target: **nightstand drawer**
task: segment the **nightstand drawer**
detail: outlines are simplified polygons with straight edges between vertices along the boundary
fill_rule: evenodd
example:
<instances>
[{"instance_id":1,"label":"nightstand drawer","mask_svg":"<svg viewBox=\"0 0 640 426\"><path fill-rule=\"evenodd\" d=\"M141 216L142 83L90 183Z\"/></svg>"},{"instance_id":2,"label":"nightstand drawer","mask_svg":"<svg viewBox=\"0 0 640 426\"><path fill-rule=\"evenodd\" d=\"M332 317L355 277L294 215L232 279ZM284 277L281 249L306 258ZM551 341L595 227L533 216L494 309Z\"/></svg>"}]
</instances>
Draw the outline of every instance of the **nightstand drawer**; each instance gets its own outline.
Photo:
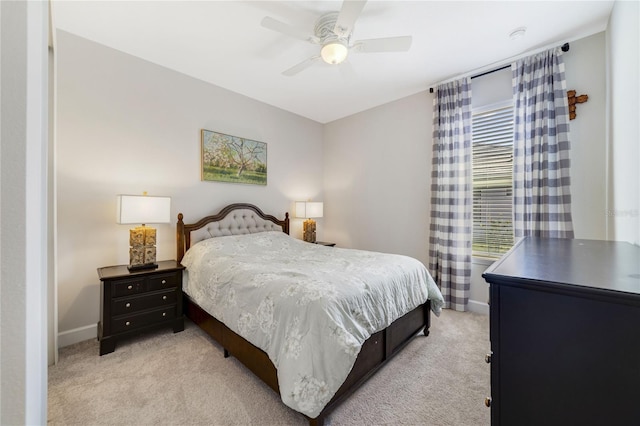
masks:
<instances>
[{"instance_id":1,"label":"nightstand drawer","mask_svg":"<svg viewBox=\"0 0 640 426\"><path fill-rule=\"evenodd\" d=\"M118 333L136 329L150 324L154 324L163 321L172 319L176 317L176 305L166 306L165 308L133 315L124 316L112 319L112 329L114 333Z\"/></svg>"},{"instance_id":2,"label":"nightstand drawer","mask_svg":"<svg viewBox=\"0 0 640 426\"><path fill-rule=\"evenodd\" d=\"M112 315L121 315L158 307L162 307L175 304L176 302L176 291L172 289L166 291L123 298L114 299L112 303Z\"/></svg>"},{"instance_id":3,"label":"nightstand drawer","mask_svg":"<svg viewBox=\"0 0 640 426\"><path fill-rule=\"evenodd\" d=\"M112 293L113 297L118 297L131 295L139 293L142 293L146 291L145 278L135 278L137 279L125 280L110 283L112 286Z\"/></svg>"},{"instance_id":4,"label":"nightstand drawer","mask_svg":"<svg viewBox=\"0 0 640 426\"><path fill-rule=\"evenodd\" d=\"M167 289L176 287L179 281L178 276L174 273L170 274L166 274L150 277L148 279L148 290L153 291Z\"/></svg>"}]
</instances>

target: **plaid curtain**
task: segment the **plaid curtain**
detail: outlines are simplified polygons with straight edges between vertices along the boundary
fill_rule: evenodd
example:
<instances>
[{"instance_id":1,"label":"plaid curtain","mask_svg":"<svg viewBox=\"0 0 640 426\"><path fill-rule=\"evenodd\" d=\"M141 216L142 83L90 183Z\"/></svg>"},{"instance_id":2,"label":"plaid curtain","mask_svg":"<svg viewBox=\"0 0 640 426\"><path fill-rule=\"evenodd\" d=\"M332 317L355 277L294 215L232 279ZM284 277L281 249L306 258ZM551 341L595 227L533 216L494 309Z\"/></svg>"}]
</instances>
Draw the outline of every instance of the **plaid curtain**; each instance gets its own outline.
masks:
<instances>
[{"instance_id":1,"label":"plaid curtain","mask_svg":"<svg viewBox=\"0 0 640 426\"><path fill-rule=\"evenodd\" d=\"M512 64L512 78L514 101L514 164L513 169L514 201L514 233L516 237L533 236L548 238L574 238L571 211L569 160L569 112L562 52L559 47L520 60Z\"/></svg>"},{"instance_id":2,"label":"plaid curtain","mask_svg":"<svg viewBox=\"0 0 640 426\"><path fill-rule=\"evenodd\" d=\"M461 311L465 311L468 302L471 272L472 236L472 146L471 123L471 82L468 77L460 80L438 85L434 102L431 189L431 214L429 248L429 268L445 299L445 307Z\"/></svg>"}]
</instances>

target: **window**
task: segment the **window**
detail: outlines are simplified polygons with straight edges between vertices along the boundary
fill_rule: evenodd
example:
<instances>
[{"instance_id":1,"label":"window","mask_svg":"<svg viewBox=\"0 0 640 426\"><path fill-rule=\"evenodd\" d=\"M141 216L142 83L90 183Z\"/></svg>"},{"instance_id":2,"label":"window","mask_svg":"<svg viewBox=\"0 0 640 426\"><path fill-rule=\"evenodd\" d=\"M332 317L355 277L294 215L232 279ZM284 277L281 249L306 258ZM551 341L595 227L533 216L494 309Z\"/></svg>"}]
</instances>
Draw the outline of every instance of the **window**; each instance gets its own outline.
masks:
<instances>
[{"instance_id":1,"label":"window","mask_svg":"<svg viewBox=\"0 0 640 426\"><path fill-rule=\"evenodd\" d=\"M475 112L472 113L473 154L473 229L472 246L473 256L489 258L498 258L513 246L512 203L513 143L513 105L509 105Z\"/></svg>"}]
</instances>

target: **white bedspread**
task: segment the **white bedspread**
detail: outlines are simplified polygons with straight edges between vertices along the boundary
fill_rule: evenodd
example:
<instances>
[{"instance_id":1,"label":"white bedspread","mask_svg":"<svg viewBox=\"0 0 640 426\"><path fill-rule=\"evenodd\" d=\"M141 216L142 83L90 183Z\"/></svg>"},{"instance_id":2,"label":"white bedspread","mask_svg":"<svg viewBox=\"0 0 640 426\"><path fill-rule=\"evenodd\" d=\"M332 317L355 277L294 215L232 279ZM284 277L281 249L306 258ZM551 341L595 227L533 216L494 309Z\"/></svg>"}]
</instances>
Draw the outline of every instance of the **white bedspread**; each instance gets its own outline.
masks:
<instances>
[{"instance_id":1,"label":"white bedspread","mask_svg":"<svg viewBox=\"0 0 640 426\"><path fill-rule=\"evenodd\" d=\"M438 316L443 304L442 295L422 263L410 257L357 250L326 247L301 241L281 232L264 232L256 234L212 238L198 243L188 250L181 263L186 267L184 291L205 310L250 342L266 352L277 369L281 396L286 405L312 418L316 417L330 400L349 374L364 341L372 334L386 327L395 320L430 299L432 311Z\"/></svg>"}]
</instances>

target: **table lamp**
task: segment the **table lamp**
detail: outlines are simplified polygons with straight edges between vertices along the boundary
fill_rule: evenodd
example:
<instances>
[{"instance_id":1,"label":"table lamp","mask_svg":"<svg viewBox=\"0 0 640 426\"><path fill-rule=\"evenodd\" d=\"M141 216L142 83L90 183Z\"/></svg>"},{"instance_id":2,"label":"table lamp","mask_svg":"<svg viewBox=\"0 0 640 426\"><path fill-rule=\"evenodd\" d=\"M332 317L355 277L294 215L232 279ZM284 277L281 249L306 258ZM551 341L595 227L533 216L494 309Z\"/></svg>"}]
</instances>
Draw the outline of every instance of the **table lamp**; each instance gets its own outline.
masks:
<instances>
[{"instance_id":1,"label":"table lamp","mask_svg":"<svg viewBox=\"0 0 640 426\"><path fill-rule=\"evenodd\" d=\"M303 237L304 241L314 243L316 242L316 222L312 218L319 218L323 217L323 202L299 201L295 201L295 211L296 217L302 218L306 218L303 224Z\"/></svg>"},{"instance_id":2,"label":"table lamp","mask_svg":"<svg viewBox=\"0 0 640 426\"><path fill-rule=\"evenodd\" d=\"M138 224L142 225L130 230L130 263L128 267L130 271L149 269L157 268L156 257L156 229L145 225L149 224L170 223L170 197L141 195L117 195L117 224Z\"/></svg>"}]
</instances>

